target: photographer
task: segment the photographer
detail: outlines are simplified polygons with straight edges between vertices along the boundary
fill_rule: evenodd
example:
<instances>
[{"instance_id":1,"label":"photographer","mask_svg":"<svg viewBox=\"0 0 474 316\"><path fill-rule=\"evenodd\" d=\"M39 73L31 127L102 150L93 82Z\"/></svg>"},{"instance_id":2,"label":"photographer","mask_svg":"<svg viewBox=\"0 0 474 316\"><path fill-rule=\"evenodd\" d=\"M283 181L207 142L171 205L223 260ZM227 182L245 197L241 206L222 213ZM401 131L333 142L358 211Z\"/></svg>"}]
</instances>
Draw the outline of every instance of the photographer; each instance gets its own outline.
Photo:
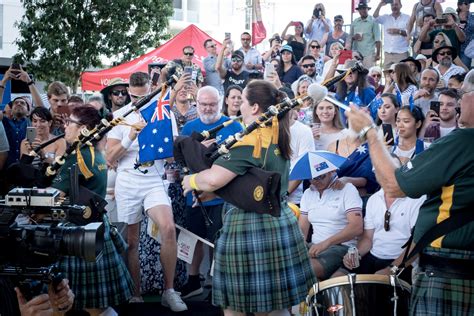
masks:
<instances>
[{"instance_id":1,"label":"photographer","mask_svg":"<svg viewBox=\"0 0 474 316\"><path fill-rule=\"evenodd\" d=\"M333 30L331 23L329 19L325 17L326 13L324 5L325 4L319 3L315 5L311 19L307 23L305 29L305 36L308 42L311 42L312 40L316 40L321 43L321 47L325 47L325 42L322 42L324 35L329 32Z\"/></svg>"},{"instance_id":2,"label":"photographer","mask_svg":"<svg viewBox=\"0 0 474 316\"><path fill-rule=\"evenodd\" d=\"M20 65L13 63L10 67L5 73L0 85L0 93L1 97L0 99L0 103L3 103L3 94L8 81L13 80L17 80L22 81L28 86L31 96L33 100L34 106L39 106L43 107L44 105L37 88L36 88L35 83L31 78L26 71L24 71Z\"/></svg>"}]
</instances>

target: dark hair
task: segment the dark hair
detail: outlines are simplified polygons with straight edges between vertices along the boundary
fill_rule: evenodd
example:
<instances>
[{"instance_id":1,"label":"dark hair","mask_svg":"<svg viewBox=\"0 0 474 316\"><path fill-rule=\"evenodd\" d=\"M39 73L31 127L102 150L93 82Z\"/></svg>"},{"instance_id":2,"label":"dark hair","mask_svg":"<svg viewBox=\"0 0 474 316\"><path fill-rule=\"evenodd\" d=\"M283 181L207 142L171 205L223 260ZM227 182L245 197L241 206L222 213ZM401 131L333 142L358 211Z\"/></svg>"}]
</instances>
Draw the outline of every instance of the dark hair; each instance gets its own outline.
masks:
<instances>
[{"instance_id":1,"label":"dark hair","mask_svg":"<svg viewBox=\"0 0 474 316\"><path fill-rule=\"evenodd\" d=\"M336 88L336 93L341 99L345 99L347 95L351 92L356 90L358 87L359 94L363 93L364 89L368 87L368 83L367 78L368 73L364 72L357 72L358 76L358 78L356 84L352 86L349 91L347 84L344 80L339 81L339 82Z\"/></svg>"},{"instance_id":2,"label":"dark hair","mask_svg":"<svg viewBox=\"0 0 474 316\"><path fill-rule=\"evenodd\" d=\"M243 35L247 35L251 37L251 34L250 33L245 31L245 32L242 33L241 36Z\"/></svg>"},{"instance_id":3,"label":"dark hair","mask_svg":"<svg viewBox=\"0 0 474 316\"><path fill-rule=\"evenodd\" d=\"M67 102L69 103L70 102L75 102L84 104L84 100L81 97L77 95L74 95L70 96Z\"/></svg>"},{"instance_id":4,"label":"dark hair","mask_svg":"<svg viewBox=\"0 0 474 316\"><path fill-rule=\"evenodd\" d=\"M454 79L459 82L462 83L464 80L466 76L465 72L464 74L457 74L453 75L448 79Z\"/></svg>"},{"instance_id":5,"label":"dark hair","mask_svg":"<svg viewBox=\"0 0 474 316\"><path fill-rule=\"evenodd\" d=\"M85 104L85 105L80 107L76 107L72 109L71 115L75 116L81 124L85 125L89 130L94 128L94 127L100 123L101 117L98 112L93 106L89 104Z\"/></svg>"},{"instance_id":6,"label":"dark hair","mask_svg":"<svg viewBox=\"0 0 474 316\"><path fill-rule=\"evenodd\" d=\"M206 39L203 44L204 48L207 48L207 44L208 42L212 42L214 40L210 39ZM183 50L184 52L184 49Z\"/></svg>"},{"instance_id":7,"label":"dark hair","mask_svg":"<svg viewBox=\"0 0 474 316\"><path fill-rule=\"evenodd\" d=\"M421 122L420 127L419 126L416 130L416 136L418 136L423 124L424 120L425 120L425 116L423 113L422 109L418 106L414 106L412 110L410 107L411 106L402 106L399 111L398 113L402 112L400 111L405 111L411 114L411 115L415 120L415 124L419 122Z\"/></svg>"},{"instance_id":8,"label":"dark hair","mask_svg":"<svg viewBox=\"0 0 474 316\"><path fill-rule=\"evenodd\" d=\"M448 88L444 89L439 92L439 96L444 95L453 98L457 101L461 98L460 97L457 91L457 89L451 88Z\"/></svg>"},{"instance_id":9,"label":"dark hair","mask_svg":"<svg viewBox=\"0 0 474 316\"><path fill-rule=\"evenodd\" d=\"M184 54L185 49L192 49L194 54L195 50L193 46L189 45L186 46L184 46L182 50L183 54Z\"/></svg>"},{"instance_id":10,"label":"dark hair","mask_svg":"<svg viewBox=\"0 0 474 316\"><path fill-rule=\"evenodd\" d=\"M30 114L30 118L33 119L34 114L35 115L41 119L43 119L49 122L53 120L53 118L51 112L47 109L43 107L35 107Z\"/></svg>"},{"instance_id":11,"label":"dark hair","mask_svg":"<svg viewBox=\"0 0 474 316\"><path fill-rule=\"evenodd\" d=\"M233 90L237 90L241 92L241 94L243 90L240 86L236 85L231 85L226 89L222 103L222 113L227 116L229 116L228 111L228 106L226 102L226 98L229 97L231 91ZM238 112L238 116L241 115L240 109Z\"/></svg>"},{"instance_id":12,"label":"dark hair","mask_svg":"<svg viewBox=\"0 0 474 316\"><path fill-rule=\"evenodd\" d=\"M314 56L310 55L306 55L304 56L300 59L299 63L302 64L303 61L310 59L314 61L316 61L316 58Z\"/></svg>"},{"instance_id":13,"label":"dark hair","mask_svg":"<svg viewBox=\"0 0 474 316\"><path fill-rule=\"evenodd\" d=\"M392 103L394 106L394 107L399 109L400 107L400 103L399 103L397 98L395 94L389 93L384 93L379 97L382 98L389 98ZM376 120L376 125L380 125L382 124L382 120L377 115ZM396 119L396 116L395 117Z\"/></svg>"},{"instance_id":14,"label":"dark hair","mask_svg":"<svg viewBox=\"0 0 474 316\"><path fill-rule=\"evenodd\" d=\"M133 87L143 87L149 84L150 79L149 75L145 72L134 72L136 73L132 73L129 79L129 85Z\"/></svg>"},{"instance_id":15,"label":"dark hair","mask_svg":"<svg viewBox=\"0 0 474 316\"><path fill-rule=\"evenodd\" d=\"M50 98L54 95L58 96L63 94L67 94L65 95L69 96L69 91L66 85L63 83L59 81L54 81L56 82L52 82L48 87L47 92L47 97Z\"/></svg>"},{"instance_id":16,"label":"dark hair","mask_svg":"<svg viewBox=\"0 0 474 316\"><path fill-rule=\"evenodd\" d=\"M440 73L437 71L439 70L437 70L431 66L430 66L426 68L420 73L426 72L424 71L429 70L435 72L437 77L437 82L436 80L437 84L440 80Z\"/></svg>"},{"instance_id":17,"label":"dark hair","mask_svg":"<svg viewBox=\"0 0 474 316\"><path fill-rule=\"evenodd\" d=\"M285 93L277 89L272 83L262 80L254 80L247 84L245 91L248 102L250 105L257 104L262 112L267 111L270 106L280 103L286 97ZM279 120L279 133L278 146L284 158L289 160L291 156L289 122L289 111L283 118Z\"/></svg>"},{"instance_id":18,"label":"dark hair","mask_svg":"<svg viewBox=\"0 0 474 316\"><path fill-rule=\"evenodd\" d=\"M425 15L424 13L422 20L423 20L428 17L432 17L434 20L436 17L434 14L430 13L426 13Z\"/></svg>"},{"instance_id":19,"label":"dark hair","mask_svg":"<svg viewBox=\"0 0 474 316\"><path fill-rule=\"evenodd\" d=\"M417 86L417 84L416 80L411 71L410 67L405 63L399 63L395 65L395 80L399 87L402 86L401 88L407 89L406 88L411 84Z\"/></svg>"}]
</instances>

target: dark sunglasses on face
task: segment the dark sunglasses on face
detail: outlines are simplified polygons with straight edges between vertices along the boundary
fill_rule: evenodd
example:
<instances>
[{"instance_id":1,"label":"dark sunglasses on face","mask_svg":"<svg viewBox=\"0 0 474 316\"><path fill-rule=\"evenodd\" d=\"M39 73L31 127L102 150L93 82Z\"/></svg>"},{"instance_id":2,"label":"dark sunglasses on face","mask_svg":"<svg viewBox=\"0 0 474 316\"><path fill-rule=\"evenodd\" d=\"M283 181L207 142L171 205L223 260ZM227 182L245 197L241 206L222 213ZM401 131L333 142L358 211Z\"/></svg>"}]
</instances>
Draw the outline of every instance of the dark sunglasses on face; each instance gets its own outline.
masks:
<instances>
[{"instance_id":1,"label":"dark sunglasses on face","mask_svg":"<svg viewBox=\"0 0 474 316\"><path fill-rule=\"evenodd\" d=\"M381 78L381 74L373 74L370 76L374 77L378 77Z\"/></svg>"},{"instance_id":2,"label":"dark sunglasses on face","mask_svg":"<svg viewBox=\"0 0 474 316\"><path fill-rule=\"evenodd\" d=\"M111 94L115 96L121 96L119 95L126 96L128 95L128 92L125 90L114 90L116 91L112 91Z\"/></svg>"},{"instance_id":3,"label":"dark sunglasses on face","mask_svg":"<svg viewBox=\"0 0 474 316\"><path fill-rule=\"evenodd\" d=\"M319 49L322 47L319 45L311 45L310 47L314 49Z\"/></svg>"},{"instance_id":4,"label":"dark sunglasses on face","mask_svg":"<svg viewBox=\"0 0 474 316\"><path fill-rule=\"evenodd\" d=\"M238 58L232 58L231 61L234 62L242 62L242 59Z\"/></svg>"},{"instance_id":5,"label":"dark sunglasses on face","mask_svg":"<svg viewBox=\"0 0 474 316\"><path fill-rule=\"evenodd\" d=\"M386 210L385 214L384 215L384 229L385 231L389 231L390 229L390 220L391 214L389 210Z\"/></svg>"},{"instance_id":6,"label":"dark sunglasses on face","mask_svg":"<svg viewBox=\"0 0 474 316\"><path fill-rule=\"evenodd\" d=\"M215 45L211 45L207 46L207 48L214 48L217 46Z\"/></svg>"},{"instance_id":7,"label":"dark sunglasses on face","mask_svg":"<svg viewBox=\"0 0 474 316\"><path fill-rule=\"evenodd\" d=\"M302 67L306 69L307 68L314 68L315 67L315 63L310 63L312 64L303 64Z\"/></svg>"},{"instance_id":8,"label":"dark sunglasses on face","mask_svg":"<svg viewBox=\"0 0 474 316\"><path fill-rule=\"evenodd\" d=\"M184 52L184 55L189 56L193 56L194 54L194 52Z\"/></svg>"},{"instance_id":9,"label":"dark sunglasses on face","mask_svg":"<svg viewBox=\"0 0 474 316\"><path fill-rule=\"evenodd\" d=\"M453 54L449 51L447 51L438 53L440 56L447 56L445 55L450 56Z\"/></svg>"},{"instance_id":10,"label":"dark sunglasses on face","mask_svg":"<svg viewBox=\"0 0 474 316\"><path fill-rule=\"evenodd\" d=\"M241 38L241 41L249 41L252 39L248 38Z\"/></svg>"}]
</instances>

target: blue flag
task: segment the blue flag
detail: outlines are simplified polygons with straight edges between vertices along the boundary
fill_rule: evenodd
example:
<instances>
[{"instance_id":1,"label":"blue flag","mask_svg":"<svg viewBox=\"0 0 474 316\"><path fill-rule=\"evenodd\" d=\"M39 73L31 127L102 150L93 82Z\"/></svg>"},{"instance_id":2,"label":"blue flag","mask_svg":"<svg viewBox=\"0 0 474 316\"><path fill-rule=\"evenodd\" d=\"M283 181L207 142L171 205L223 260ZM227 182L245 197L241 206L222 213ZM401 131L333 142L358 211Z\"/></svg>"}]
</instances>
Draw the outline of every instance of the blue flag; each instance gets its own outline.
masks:
<instances>
[{"instance_id":1,"label":"blue flag","mask_svg":"<svg viewBox=\"0 0 474 316\"><path fill-rule=\"evenodd\" d=\"M399 103L400 107L404 106L403 105L403 102L401 93L399 88L397 84L395 82L395 89L397 102Z\"/></svg>"},{"instance_id":2,"label":"blue flag","mask_svg":"<svg viewBox=\"0 0 474 316\"><path fill-rule=\"evenodd\" d=\"M363 104L363 103L359 96L359 89L357 86L356 89L354 93L354 96L351 102L352 102L359 107Z\"/></svg>"},{"instance_id":3,"label":"blue flag","mask_svg":"<svg viewBox=\"0 0 474 316\"><path fill-rule=\"evenodd\" d=\"M377 94L375 98L369 103L367 107L369 108L371 116L375 120L377 116L377 112L379 108L379 107L383 105L383 100L381 97L381 93Z\"/></svg>"},{"instance_id":4,"label":"blue flag","mask_svg":"<svg viewBox=\"0 0 474 316\"><path fill-rule=\"evenodd\" d=\"M138 162L143 163L161 159L168 158L173 156L173 138L171 116L171 110L169 101L170 95L170 90L168 90L165 96L161 99L161 94L151 100L149 104L140 110L142 116L145 120L148 123L138 135L139 151L139 157Z\"/></svg>"},{"instance_id":5,"label":"blue flag","mask_svg":"<svg viewBox=\"0 0 474 316\"><path fill-rule=\"evenodd\" d=\"M409 101L410 111L413 111L415 104L414 105L414 100L413 93L412 93L409 98Z\"/></svg>"}]
</instances>

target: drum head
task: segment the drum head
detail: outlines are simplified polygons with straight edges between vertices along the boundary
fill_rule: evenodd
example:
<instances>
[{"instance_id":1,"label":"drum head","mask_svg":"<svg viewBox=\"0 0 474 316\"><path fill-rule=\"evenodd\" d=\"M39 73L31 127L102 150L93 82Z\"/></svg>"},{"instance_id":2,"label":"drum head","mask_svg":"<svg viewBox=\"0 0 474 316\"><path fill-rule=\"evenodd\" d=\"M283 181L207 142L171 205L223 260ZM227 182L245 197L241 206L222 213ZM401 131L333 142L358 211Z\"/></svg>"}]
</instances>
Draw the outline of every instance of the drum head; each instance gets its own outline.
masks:
<instances>
[{"instance_id":1,"label":"drum head","mask_svg":"<svg viewBox=\"0 0 474 316\"><path fill-rule=\"evenodd\" d=\"M401 279L395 288L390 284L390 277L385 275L356 275L355 281L352 285L348 276L342 276L326 280L317 284L310 290L307 301L309 303L314 315L336 315L340 316L345 315L396 315L400 316L404 315L408 315L410 299L410 285ZM394 299L395 295L394 289L396 292L396 300Z\"/></svg>"}]
</instances>

